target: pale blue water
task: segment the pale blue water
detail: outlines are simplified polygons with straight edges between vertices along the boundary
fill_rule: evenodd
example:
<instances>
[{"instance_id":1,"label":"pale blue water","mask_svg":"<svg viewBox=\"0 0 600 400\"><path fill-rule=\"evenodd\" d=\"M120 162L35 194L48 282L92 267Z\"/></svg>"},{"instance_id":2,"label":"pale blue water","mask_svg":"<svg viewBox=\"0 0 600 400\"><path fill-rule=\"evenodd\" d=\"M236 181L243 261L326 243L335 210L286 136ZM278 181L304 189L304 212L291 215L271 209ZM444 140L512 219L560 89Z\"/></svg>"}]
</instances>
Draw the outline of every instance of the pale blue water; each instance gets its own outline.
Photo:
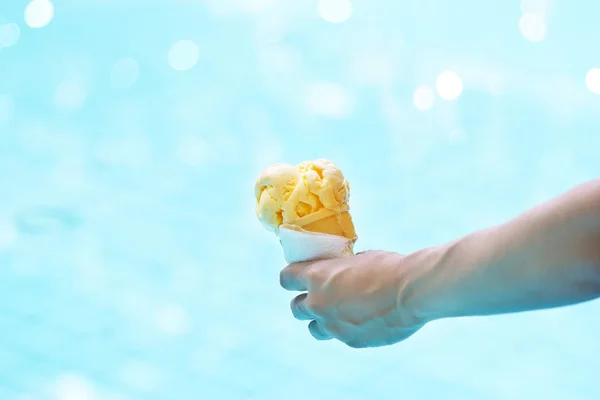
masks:
<instances>
[{"instance_id":1,"label":"pale blue water","mask_svg":"<svg viewBox=\"0 0 600 400\"><path fill-rule=\"evenodd\" d=\"M600 98L585 87L588 70L600 66L598 3L560 0L527 2L525 9L537 13L526 35L542 38L547 23L543 41L528 41L519 30L519 1L356 0L349 21L337 25L320 19L315 1L250 0L55 1L54 19L46 26L35 30L24 24L25 1L3 0L0 11L0 145L0 399L116 400L271 399L600 399L597 377L600 369L600 303L501 317L456 319L432 323L404 343L389 347L356 351L336 342L314 342L303 323L293 319L287 304L294 295L278 287L278 273L285 264L277 239L259 225L254 216L253 182L260 170L274 162L294 163L323 156L339 164L353 185L351 204L359 236L358 249L380 248L408 253L507 220L527 208L600 173ZM448 69L460 76L465 88L457 99L446 102L437 95L431 109L420 112L413 104L413 91L422 84L435 90L437 76Z\"/></svg>"}]
</instances>

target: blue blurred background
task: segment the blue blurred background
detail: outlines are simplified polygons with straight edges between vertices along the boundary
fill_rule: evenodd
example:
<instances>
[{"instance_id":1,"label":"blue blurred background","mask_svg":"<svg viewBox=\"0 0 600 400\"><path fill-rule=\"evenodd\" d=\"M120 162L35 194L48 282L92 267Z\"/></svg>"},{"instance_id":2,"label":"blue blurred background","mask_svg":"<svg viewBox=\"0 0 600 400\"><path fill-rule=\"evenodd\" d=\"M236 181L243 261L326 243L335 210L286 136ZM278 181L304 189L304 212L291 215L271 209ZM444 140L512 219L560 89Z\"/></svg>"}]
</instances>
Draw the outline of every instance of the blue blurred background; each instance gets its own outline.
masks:
<instances>
[{"instance_id":1,"label":"blue blurred background","mask_svg":"<svg viewBox=\"0 0 600 400\"><path fill-rule=\"evenodd\" d=\"M373 248L410 252L504 221L578 183L600 176L600 68L598 3L561 0L500 1L400 0L61 0L3 0L0 11L0 400L346 399L599 399L600 302L534 313L484 318L463 318L432 323L405 342L386 348L353 350L337 342L316 342L288 310L292 295L279 287L279 271L285 264L277 239L259 225L254 213L253 183L260 171L273 162L293 163L323 157L338 163L353 186L351 206L359 237L358 250Z\"/></svg>"}]
</instances>

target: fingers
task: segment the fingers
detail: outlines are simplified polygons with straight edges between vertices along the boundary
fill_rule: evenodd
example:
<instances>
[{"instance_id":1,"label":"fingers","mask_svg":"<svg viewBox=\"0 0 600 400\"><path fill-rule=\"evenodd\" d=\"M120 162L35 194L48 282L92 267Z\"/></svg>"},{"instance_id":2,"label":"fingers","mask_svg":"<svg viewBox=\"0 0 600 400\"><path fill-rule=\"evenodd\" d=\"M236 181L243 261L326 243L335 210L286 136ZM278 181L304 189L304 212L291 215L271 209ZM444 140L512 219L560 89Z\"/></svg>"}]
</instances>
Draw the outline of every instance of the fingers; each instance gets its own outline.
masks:
<instances>
[{"instance_id":1,"label":"fingers","mask_svg":"<svg viewBox=\"0 0 600 400\"><path fill-rule=\"evenodd\" d=\"M299 320L310 320L308 327L310 333L316 340L329 340L335 337L327 327L325 321L320 317L324 317L320 306L318 312L314 311L307 300L309 294L303 293L292 299L290 306L293 316ZM312 261L296 263L292 263L283 269L280 274L280 284L284 289L292 291L310 291L311 283L311 270L314 273L317 263L322 263L323 261ZM320 268L323 264L318 264Z\"/></svg>"},{"instance_id":2,"label":"fingers","mask_svg":"<svg viewBox=\"0 0 600 400\"><path fill-rule=\"evenodd\" d=\"M308 306L306 300L307 296L306 292L292 299L291 303L291 307L292 313L295 318L299 320L311 320L316 318L316 316Z\"/></svg>"},{"instance_id":3,"label":"fingers","mask_svg":"<svg viewBox=\"0 0 600 400\"><path fill-rule=\"evenodd\" d=\"M329 340L333 338L333 336L323 325L323 323L316 320L312 320L309 324L308 328L310 333L315 339L320 340Z\"/></svg>"},{"instance_id":4,"label":"fingers","mask_svg":"<svg viewBox=\"0 0 600 400\"><path fill-rule=\"evenodd\" d=\"M311 263L309 262L304 262L302 263L293 263L289 265L282 270L280 274L280 283L283 288L287 290L294 291L304 291L308 290L308 276L307 271Z\"/></svg>"},{"instance_id":5,"label":"fingers","mask_svg":"<svg viewBox=\"0 0 600 400\"><path fill-rule=\"evenodd\" d=\"M314 338L318 340L329 340L333 338L333 336L329 330L325 328L324 323L316 320L317 317L307 304L306 299L308 294L302 294L292 299L291 304L292 313L296 319L303 320L312 320L308 326L309 331Z\"/></svg>"}]
</instances>

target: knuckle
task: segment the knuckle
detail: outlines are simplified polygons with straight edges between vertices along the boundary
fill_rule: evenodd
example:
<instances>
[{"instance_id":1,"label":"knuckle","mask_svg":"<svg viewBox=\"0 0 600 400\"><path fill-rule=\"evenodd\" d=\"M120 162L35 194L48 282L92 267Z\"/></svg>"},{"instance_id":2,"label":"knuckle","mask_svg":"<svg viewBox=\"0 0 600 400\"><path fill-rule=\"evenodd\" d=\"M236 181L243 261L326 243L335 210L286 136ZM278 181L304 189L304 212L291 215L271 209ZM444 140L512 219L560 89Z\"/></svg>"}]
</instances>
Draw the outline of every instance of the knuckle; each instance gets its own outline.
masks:
<instances>
[{"instance_id":1,"label":"knuckle","mask_svg":"<svg viewBox=\"0 0 600 400\"><path fill-rule=\"evenodd\" d=\"M317 269L313 268L310 269L306 271L306 275L309 281L315 283L319 282L319 272Z\"/></svg>"},{"instance_id":2,"label":"knuckle","mask_svg":"<svg viewBox=\"0 0 600 400\"><path fill-rule=\"evenodd\" d=\"M314 296L309 295L306 300L306 304L313 313L318 316L325 316L327 313L327 307L326 303L319 298Z\"/></svg>"},{"instance_id":3,"label":"knuckle","mask_svg":"<svg viewBox=\"0 0 600 400\"><path fill-rule=\"evenodd\" d=\"M318 285L326 281L329 275L331 269L329 265L329 260L321 260L318 264L314 264L314 266L310 268L306 271L307 276L311 282L313 282Z\"/></svg>"},{"instance_id":4,"label":"knuckle","mask_svg":"<svg viewBox=\"0 0 600 400\"><path fill-rule=\"evenodd\" d=\"M317 314L318 314L322 311L323 307L324 306L320 303L314 300L309 297L306 301L306 306L312 311Z\"/></svg>"}]
</instances>

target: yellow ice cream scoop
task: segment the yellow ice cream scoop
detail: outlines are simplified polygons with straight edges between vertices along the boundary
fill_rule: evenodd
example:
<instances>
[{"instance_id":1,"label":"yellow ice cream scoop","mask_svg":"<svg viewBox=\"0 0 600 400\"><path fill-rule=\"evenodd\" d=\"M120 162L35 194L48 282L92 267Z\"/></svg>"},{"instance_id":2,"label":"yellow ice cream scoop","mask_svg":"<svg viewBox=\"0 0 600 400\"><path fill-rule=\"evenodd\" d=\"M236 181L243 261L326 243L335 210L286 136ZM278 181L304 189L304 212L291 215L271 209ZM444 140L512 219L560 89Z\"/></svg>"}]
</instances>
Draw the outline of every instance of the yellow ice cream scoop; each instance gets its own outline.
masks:
<instances>
[{"instance_id":1,"label":"yellow ice cream scoop","mask_svg":"<svg viewBox=\"0 0 600 400\"><path fill-rule=\"evenodd\" d=\"M295 166L284 164L274 164L265 169L258 178L255 185L256 211L259 220L268 229L277 233L282 228L301 230L316 232L345 237L353 242L357 239L349 208L350 185L338 167L328 160L322 159L311 161L305 161Z\"/></svg>"}]
</instances>

